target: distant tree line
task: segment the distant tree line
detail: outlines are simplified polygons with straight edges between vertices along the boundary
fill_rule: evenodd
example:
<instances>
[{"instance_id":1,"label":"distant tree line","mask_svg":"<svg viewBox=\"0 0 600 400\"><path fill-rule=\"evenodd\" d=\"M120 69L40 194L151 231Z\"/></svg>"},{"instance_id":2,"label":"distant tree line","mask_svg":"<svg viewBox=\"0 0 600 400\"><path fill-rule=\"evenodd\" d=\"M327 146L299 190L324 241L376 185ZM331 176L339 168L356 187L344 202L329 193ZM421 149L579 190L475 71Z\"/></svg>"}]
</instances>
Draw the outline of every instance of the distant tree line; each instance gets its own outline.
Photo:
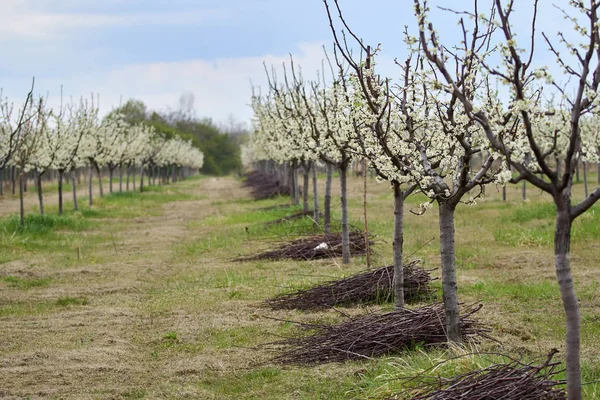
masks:
<instances>
[{"instance_id":1,"label":"distant tree line","mask_svg":"<svg viewBox=\"0 0 600 400\"><path fill-rule=\"evenodd\" d=\"M226 125L219 126L215 125L210 118L197 118L194 112L194 99L193 94L189 93L181 96L178 110L168 110L164 112L149 111L143 101L131 99L111 113L121 113L129 123L143 123L153 127L156 131L170 138L176 136L192 140L192 144L201 150L204 155L204 162L201 172L205 174L218 176L240 171L242 166L240 154L240 143L247 135L244 124L236 122L232 116Z\"/></svg>"}]
</instances>

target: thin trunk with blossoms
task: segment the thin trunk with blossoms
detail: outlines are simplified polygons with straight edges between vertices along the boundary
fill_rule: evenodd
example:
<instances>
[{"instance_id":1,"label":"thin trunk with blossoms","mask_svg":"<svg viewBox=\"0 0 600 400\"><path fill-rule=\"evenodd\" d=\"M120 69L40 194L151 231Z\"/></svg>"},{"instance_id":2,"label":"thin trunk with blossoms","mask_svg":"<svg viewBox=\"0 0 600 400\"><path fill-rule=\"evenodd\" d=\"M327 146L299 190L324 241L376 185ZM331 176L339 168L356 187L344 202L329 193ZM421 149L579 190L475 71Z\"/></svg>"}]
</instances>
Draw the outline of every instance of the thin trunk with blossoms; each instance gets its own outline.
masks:
<instances>
[{"instance_id":1,"label":"thin trunk with blossoms","mask_svg":"<svg viewBox=\"0 0 600 400\"><path fill-rule=\"evenodd\" d=\"M573 84L559 84L544 65L535 65L535 52L542 44L536 34L539 1L534 1L527 49L518 46L513 24L514 1L494 0L491 16L486 16L475 9L459 14L471 16L474 26L484 26L485 35L477 35L468 29L463 18L459 19L464 41L475 47L483 41L492 41L499 49L501 64L496 66L481 59L481 55L475 53L459 54L451 52L443 44L433 25L428 19L429 4L425 1L415 0L415 9L420 30L419 41L427 58L434 65L446 91L462 103L469 119L481 126L493 150L501 154L506 164L513 168L518 175L513 181L527 181L551 196L556 207L556 218L554 248L556 273L566 319L566 337L567 391L569 400L580 400L582 396L580 361L581 318L571 270L570 255L571 228L574 220L588 210L600 197L600 186L578 203L572 200L573 179L578 158L585 162L598 162L599 139L595 130L585 129L584 118L598 115L600 75L600 40L598 12L600 4L597 0L569 1L571 12L563 11L566 19L573 24L573 31L581 38L582 44L572 44L563 33L558 33L557 45L544 31L543 43L556 58L557 65L563 70L560 78L573 79ZM510 99L506 102L488 85L486 101L477 102L465 94L465 90L459 85L460 77L455 74L455 65L460 69L474 62L480 64L480 70L507 87L510 92ZM548 107L543 99L546 92L559 97L556 107ZM562 169L554 160L561 154ZM572 56L565 56L560 52L565 47Z\"/></svg>"},{"instance_id":2,"label":"thin trunk with blossoms","mask_svg":"<svg viewBox=\"0 0 600 400\"><path fill-rule=\"evenodd\" d=\"M482 130L467 118L460 102L442 92L437 84L434 73L421 61L421 55L418 50L412 48L415 42L405 33L406 42L412 53L401 66L402 75L396 85L389 79L382 79L374 73L375 56L379 49L373 50L359 39L346 24L337 0L334 1L340 21L359 46L366 62L354 60L346 40L339 40L327 2L324 0L337 49L354 70L349 83L352 87L355 120L362 129L359 141L367 157L381 176L385 176L392 182L414 182L422 193L429 197L430 202L422 205L423 211L435 201L439 208L442 283L446 321L446 333L450 341L462 343L455 260L455 240L454 215L456 207L468 196L467 203L473 203L482 192L482 186L496 180L496 169L492 167L496 155L490 154L478 168L473 168L472 158L488 149ZM461 70L462 82L466 95L472 97L480 80L474 72L475 68ZM472 196L470 192L479 187L479 194ZM396 201L403 196L395 195ZM399 194L397 187L394 193Z\"/></svg>"}]
</instances>

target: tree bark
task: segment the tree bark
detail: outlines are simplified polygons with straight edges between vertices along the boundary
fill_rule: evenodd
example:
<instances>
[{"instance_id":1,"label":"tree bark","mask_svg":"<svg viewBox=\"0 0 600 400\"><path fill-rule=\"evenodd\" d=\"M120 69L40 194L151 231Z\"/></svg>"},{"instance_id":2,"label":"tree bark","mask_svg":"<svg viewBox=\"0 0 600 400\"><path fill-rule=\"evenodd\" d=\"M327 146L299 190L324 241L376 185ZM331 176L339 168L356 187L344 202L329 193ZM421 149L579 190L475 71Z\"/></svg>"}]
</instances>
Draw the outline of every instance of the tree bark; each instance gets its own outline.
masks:
<instances>
[{"instance_id":1,"label":"tree bark","mask_svg":"<svg viewBox=\"0 0 600 400\"><path fill-rule=\"evenodd\" d=\"M44 216L44 205L43 201L42 182L42 174L36 171L36 186L37 188L39 205L40 215Z\"/></svg>"},{"instance_id":2,"label":"tree bark","mask_svg":"<svg viewBox=\"0 0 600 400\"><path fill-rule=\"evenodd\" d=\"M318 191L318 187L317 172L316 163L313 162L312 169L313 194L313 205L314 209L313 214L313 219L316 227L320 226L319 225L319 206Z\"/></svg>"},{"instance_id":3,"label":"tree bark","mask_svg":"<svg viewBox=\"0 0 600 400\"><path fill-rule=\"evenodd\" d=\"M16 192L16 166L12 166L11 169L11 177L12 191L12 195L14 196ZM20 183L19 184L20 186Z\"/></svg>"},{"instance_id":4,"label":"tree bark","mask_svg":"<svg viewBox=\"0 0 600 400\"><path fill-rule=\"evenodd\" d=\"M5 169L0 169L0 197L3 197L4 193L3 195L4 187L3 189L4 183L4 179L3 179L5 171Z\"/></svg>"},{"instance_id":5,"label":"tree bark","mask_svg":"<svg viewBox=\"0 0 600 400\"><path fill-rule=\"evenodd\" d=\"M570 267L570 242L571 234L570 199L565 198L557 200L557 211L554 248L555 246L555 262L556 272L566 319L566 372L568 400L580 400L582 397L580 364L580 312Z\"/></svg>"},{"instance_id":6,"label":"tree bark","mask_svg":"<svg viewBox=\"0 0 600 400\"><path fill-rule=\"evenodd\" d=\"M64 171L60 170L59 169L58 182L58 205L59 209L58 210L58 214L61 215L63 214L63 181Z\"/></svg>"},{"instance_id":7,"label":"tree bark","mask_svg":"<svg viewBox=\"0 0 600 400\"><path fill-rule=\"evenodd\" d=\"M109 193L112 194L113 192L113 176L114 166L110 165L109 166Z\"/></svg>"},{"instance_id":8,"label":"tree bark","mask_svg":"<svg viewBox=\"0 0 600 400\"><path fill-rule=\"evenodd\" d=\"M19 174L19 191L20 213L20 224L21 228L25 227L24 203L23 195L24 193L24 174L22 170L21 170Z\"/></svg>"},{"instance_id":9,"label":"tree bark","mask_svg":"<svg viewBox=\"0 0 600 400\"><path fill-rule=\"evenodd\" d=\"M93 196L93 166L90 162L89 171L88 190L88 196L89 194L88 200L88 204L90 208L92 206Z\"/></svg>"},{"instance_id":10,"label":"tree bark","mask_svg":"<svg viewBox=\"0 0 600 400\"><path fill-rule=\"evenodd\" d=\"M298 170L296 162L293 163L292 172L293 188L293 192L294 198L293 196L294 201L294 205L298 205L299 203L299 187L298 174Z\"/></svg>"},{"instance_id":11,"label":"tree bark","mask_svg":"<svg viewBox=\"0 0 600 400\"><path fill-rule=\"evenodd\" d=\"M585 162L583 162L583 173L584 189L584 193L586 198L587 198L589 194L587 176L587 163Z\"/></svg>"},{"instance_id":12,"label":"tree bark","mask_svg":"<svg viewBox=\"0 0 600 400\"><path fill-rule=\"evenodd\" d=\"M361 164L362 164L363 189L363 207L364 229L364 235L366 255L366 266L368 270L371 266L371 262L369 243L368 224L367 211L367 164L366 159L363 159Z\"/></svg>"},{"instance_id":13,"label":"tree bark","mask_svg":"<svg viewBox=\"0 0 600 400\"><path fill-rule=\"evenodd\" d=\"M325 190L324 205L324 231L327 235L331 230L331 201L332 179L332 174L333 176L332 170L333 168L331 164L327 164L327 170Z\"/></svg>"},{"instance_id":14,"label":"tree bark","mask_svg":"<svg viewBox=\"0 0 600 400\"><path fill-rule=\"evenodd\" d=\"M305 167L303 170L303 208L304 212L308 212L309 210L309 168L311 167ZM308 161L305 165L309 165Z\"/></svg>"},{"instance_id":15,"label":"tree bark","mask_svg":"<svg viewBox=\"0 0 600 400\"><path fill-rule=\"evenodd\" d=\"M130 185L130 181L131 167L132 166L128 165L126 171L126 191L129 192Z\"/></svg>"},{"instance_id":16,"label":"tree bark","mask_svg":"<svg viewBox=\"0 0 600 400\"><path fill-rule=\"evenodd\" d=\"M139 187L140 189L140 193L142 193L144 188L144 175L145 169L144 165L141 166L140 175L140 183ZM149 180L151 179L149 178L148 178Z\"/></svg>"},{"instance_id":17,"label":"tree bark","mask_svg":"<svg viewBox=\"0 0 600 400\"><path fill-rule=\"evenodd\" d=\"M526 198L527 184L525 180L523 180L522 189L522 199L525 200L526 200Z\"/></svg>"},{"instance_id":18,"label":"tree bark","mask_svg":"<svg viewBox=\"0 0 600 400\"><path fill-rule=\"evenodd\" d=\"M100 197L103 197L103 187L101 170L99 166L97 165L96 164L96 169L98 178L99 186Z\"/></svg>"},{"instance_id":19,"label":"tree bark","mask_svg":"<svg viewBox=\"0 0 600 400\"><path fill-rule=\"evenodd\" d=\"M76 186L76 173L74 169L71 172L72 191L73 197L73 207L74 211L78 211L77 195Z\"/></svg>"},{"instance_id":20,"label":"tree bark","mask_svg":"<svg viewBox=\"0 0 600 400\"><path fill-rule=\"evenodd\" d=\"M440 239L441 253L442 277L443 297L446 321L446 333L450 342L462 343L462 340L459 317L459 309L455 261L455 240L454 217L455 207L444 202L438 204L439 206Z\"/></svg>"},{"instance_id":21,"label":"tree bark","mask_svg":"<svg viewBox=\"0 0 600 400\"><path fill-rule=\"evenodd\" d=\"M403 256L403 225L404 203L404 197L399 183L394 181L393 183L394 197L394 233L393 250L394 272L394 306L395 310L399 310L403 309L405 305L404 296L404 279Z\"/></svg>"},{"instance_id":22,"label":"tree bark","mask_svg":"<svg viewBox=\"0 0 600 400\"><path fill-rule=\"evenodd\" d=\"M136 189L136 168L134 165L132 173L132 180L133 190L135 193Z\"/></svg>"},{"instance_id":23,"label":"tree bark","mask_svg":"<svg viewBox=\"0 0 600 400\"><path fill-rule=\"evenodd\" d=\"M122 193L123 191L123 170L122 165L123 164L119 165L119 193Z\"/></svg>"},{"instance_id":24,"label":"tree bark","mask_svg":"<svg viewBox=\"0 0 600 400\"><path fill-rule=\"evenodd\" d=\"M342 166L344 167L340 167L340 197L341 201L342 227L342 260L343 264L349 264L350 260L350 247L348 215L347 194L347 166Z\"/></svg>"}]
</instances>

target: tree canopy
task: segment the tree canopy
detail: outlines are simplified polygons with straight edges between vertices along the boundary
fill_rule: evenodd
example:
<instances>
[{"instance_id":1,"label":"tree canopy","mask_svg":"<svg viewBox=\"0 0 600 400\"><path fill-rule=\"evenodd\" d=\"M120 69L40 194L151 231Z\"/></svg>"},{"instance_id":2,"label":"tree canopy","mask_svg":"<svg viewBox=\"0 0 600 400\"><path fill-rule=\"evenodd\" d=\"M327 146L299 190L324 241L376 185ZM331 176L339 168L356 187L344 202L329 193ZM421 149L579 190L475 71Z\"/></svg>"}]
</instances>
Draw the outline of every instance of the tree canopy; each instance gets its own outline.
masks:
<instances>
[{"instance_id":1,"label":"tree canopy","mask_svg":"<svg viewBox=\"0 0 600 400\"><path fill-rule=\"evenodd\" d=\"M132 123L141 122L154 128L156 132L163 134L167 138L178 136L184 139L192 140L193 145L201 150L204 154L204 164L201 170L202 173L212 175L225 175L239 170L242 165L241 161L238 135L233 134L217 126L209 119L199 119L189 112L178 111L166 113L162 113L154 111L150 112L142 101L131 99L111 113L121 113L127 121Z\"/></svg>"}]
</instances>

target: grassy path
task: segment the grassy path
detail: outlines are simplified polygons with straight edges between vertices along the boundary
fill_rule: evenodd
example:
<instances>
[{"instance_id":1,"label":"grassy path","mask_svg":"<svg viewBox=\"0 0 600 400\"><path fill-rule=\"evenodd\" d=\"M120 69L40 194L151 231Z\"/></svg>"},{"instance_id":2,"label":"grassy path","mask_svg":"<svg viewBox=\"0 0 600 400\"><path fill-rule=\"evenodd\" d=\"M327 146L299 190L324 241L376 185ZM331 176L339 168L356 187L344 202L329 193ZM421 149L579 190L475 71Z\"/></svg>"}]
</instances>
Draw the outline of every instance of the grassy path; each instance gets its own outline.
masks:
<instances>
[{"instance_id":1,"label":"grassy path","mask_svg":"<svg viewBox=\"0 0 600 400\"><path fill-rule=\"evenodd\" d=\"M274 312L260 306L262 300L277 293L361 270L365 260L354 259L348 268L328 259L314 262L231 262L232 258L267 247L270 240L313 231L309 220L267 228L262 224L288 214L290 209L260 210L287 200L251 201L234 178L202 178L153 189L143 194L119 194L95 200L94 209L41 220L31 215L28 230L15 232L15 218L0 218L0 398L134 399L153 398L184 399L305 399L383 398L403 387L397 376L415 374L448 356L448 351L414 351L400 357L317 367L283 368L270 364L271 350L260 345L299 332L292 324L276 322L268 317L316 322L336 322L342 317L334 311L318 313ZM462 301L486 304L479 316L493 328L493 335L503 342L504 348L484 342L480 349L540 358L553 347L563 349L564 322L552 265L552 208L535 192L530 201L522 205L517 188L509 188L509 203L502 203L495 192L475 207L461 206L457 214L457 262L459 270L459 291ZM600 212L598 206L576 224L572 256L583 317L583 352L585 381L600 380ZM387 185L369 183L370 226L381 239L375 247L377 266L391 261L392 195ZM437 236L437 215L434 210L420 217L407 213L405 250L424 260L426 268L438 266L437 242L422 246ZM361 181L351 180L350 193L351 218L360 225ZM441 368L440 372L451 374L488 361L475 357L466 357ZM586 398L600 398L600 385L587 385ZM0 208L11 209L15 200L2 200ZM407 205L415 210L422 199L413 198ZM365 310L345 309L354 315ZM48 215L57 210L49 205Z\"/></svg>"}]
</instances>

